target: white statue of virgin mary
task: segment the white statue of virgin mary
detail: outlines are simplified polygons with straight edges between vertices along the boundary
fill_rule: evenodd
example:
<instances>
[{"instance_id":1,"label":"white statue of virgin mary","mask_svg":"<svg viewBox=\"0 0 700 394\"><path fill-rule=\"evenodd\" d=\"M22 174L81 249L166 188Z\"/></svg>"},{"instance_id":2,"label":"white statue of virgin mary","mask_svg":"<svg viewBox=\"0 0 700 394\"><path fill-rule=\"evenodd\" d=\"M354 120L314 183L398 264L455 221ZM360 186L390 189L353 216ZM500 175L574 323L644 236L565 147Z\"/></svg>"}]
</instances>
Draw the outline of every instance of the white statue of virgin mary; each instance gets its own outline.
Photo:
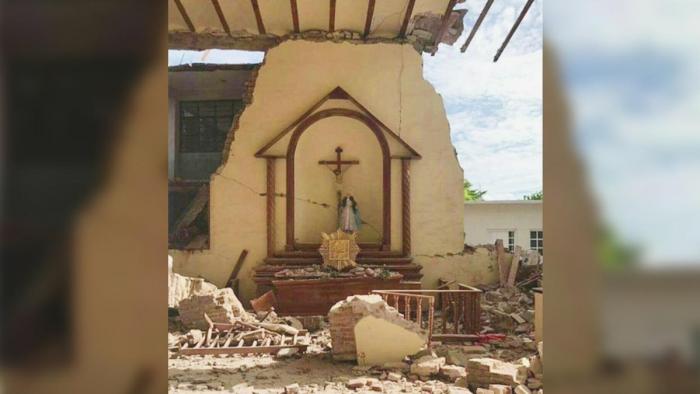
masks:
<instances>
[{"instance_id":1,"label":"white statue of virgin mary","mask_svg":"<svg viewBox=\"0 0 700 394\"><path fill-rule=\"evenodd\" d=\"M358 206L354 198L350 193L342 198L339 207L339 229L347 233L353 233L358 231L361 226L361 220Z\"/></svg>"}]
</instances>

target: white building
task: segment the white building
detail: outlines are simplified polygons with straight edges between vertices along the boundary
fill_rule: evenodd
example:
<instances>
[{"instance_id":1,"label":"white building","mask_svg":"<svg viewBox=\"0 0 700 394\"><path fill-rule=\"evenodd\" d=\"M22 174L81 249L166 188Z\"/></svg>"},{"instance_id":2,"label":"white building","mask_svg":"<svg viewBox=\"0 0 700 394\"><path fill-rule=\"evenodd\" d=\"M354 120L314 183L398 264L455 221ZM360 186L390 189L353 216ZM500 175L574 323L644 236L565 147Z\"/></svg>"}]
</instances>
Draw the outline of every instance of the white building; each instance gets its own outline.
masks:
<instances>
[{"instance_id":1,"label":"white building","mask_svg":"<svg viewBox=\"0 0 700 394\"><path fill-rule=\"evenodd\" d=\"M509 200L505 201L470 201L464 203L464 223L465 243L470 245L491 244L497 239L502 239L506 247L511 250L516 246L520 246L526 250L530 249L543 250L542 205L542 200Z\"/></svg>"}]
</instances>

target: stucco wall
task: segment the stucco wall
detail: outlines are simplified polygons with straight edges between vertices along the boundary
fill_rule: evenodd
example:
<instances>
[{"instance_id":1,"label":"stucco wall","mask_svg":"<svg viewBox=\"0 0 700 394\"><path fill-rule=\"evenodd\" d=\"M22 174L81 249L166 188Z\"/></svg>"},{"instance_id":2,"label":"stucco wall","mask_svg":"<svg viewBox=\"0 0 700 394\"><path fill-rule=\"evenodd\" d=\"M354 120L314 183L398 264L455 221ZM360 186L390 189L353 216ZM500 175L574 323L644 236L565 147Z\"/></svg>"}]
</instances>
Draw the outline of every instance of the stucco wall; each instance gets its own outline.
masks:
<instances>
[{"instance_id":1,"label":"stucco wall","mask_svg":"<svg viewBox=\"0 0 700 394\"><path fill-rule=\"evenodd\" d=\"M515 245L529 250L529 230L542 230L542 201L507 201L501 202L487 201L485 202L469 202L464 204L464 223L465 243L471 245L490 244L495 241L492 236L495 232L515 231ZM508 240L504 238L504 243L507 247Z\"/></svg>"},{"instance_id":2,"label":"stucco wall","mask_svg":"<svg viewBox=\"0 0 700 394\"><path fill-rule=\"evenodd\" d=\"M240 274L242 296L247 299L255 294L255 284L250 278L254 267L262 263L266 253L265 186L266 181L265 160L253 156L255 152L338 85L342 87L421 154L424 158L411 162L411 219L414 255L419 263L426 260L424 271L431 279L436 277L429 271L442 272L449 266L428 261L428 256L460 252L463 248L463 175L454 153L442 100L430 84L423 79L421 57L411 46L396 44L359 45L347 43L287 41L268 51L257 77L252 103L244 111L227 159L211 179L211 248L206 251L185 253L173 251L175 272L204 278L223 286L242 248L250 251ZM381 169L371 167L377 165L375 150L368 145L375 138L354 120L332 118L314 125L319 131L310 130L300 139L300 148L310 155L317 150L324 157L312 157L300 164L311 176L297 182L298 190L329 203L334 202L331 173L314 162L320 159L331 159L339 137L347 146L347 158L360 158L361 164L347 171L348 182L354 177L352 189L358 195L360 206L367 221L376 221L376 201L381 199L374 179ZM330 215L311 214L319 207L301 199L297 199L297 220L307 222L297 225L298 237L312 237L314 232L332 229ZM400 162L392 159L392 249L400 251ZM276 249L282 249L284 241L284 199L278 196L276 214ZM276 187L278 193L285 193L285 161L276 160ZM324 138L309 142L315 133L324 134ZM365 134L366 141L350 136ZM436 282L432 279L423 283L432 287ZM366 173L357 168L366 166ZM464 264L453 257L457 265ZM471 269L479 271L475 264Z\"/></svg>"}]
</instances>

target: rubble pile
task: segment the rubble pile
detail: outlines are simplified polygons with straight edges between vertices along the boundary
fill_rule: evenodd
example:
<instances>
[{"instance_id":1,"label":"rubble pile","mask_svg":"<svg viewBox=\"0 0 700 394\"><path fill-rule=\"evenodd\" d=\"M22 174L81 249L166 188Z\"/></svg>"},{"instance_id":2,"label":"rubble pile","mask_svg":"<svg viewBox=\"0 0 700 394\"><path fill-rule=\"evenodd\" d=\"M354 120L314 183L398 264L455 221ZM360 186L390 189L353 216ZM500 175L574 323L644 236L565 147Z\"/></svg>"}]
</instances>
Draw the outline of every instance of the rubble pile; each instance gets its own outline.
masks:
<instances>
[{"instance_id":1,"label":"rubble pile","mask_svg":"<svg viewBox=\"0 0 700 394\"><path fill-rule=\"evenodd\" d=\"M274 277L280 279L310 279L333 278L370 278L391 279L400 278L401 274L381 268L374 268L359 266L345 272L341 272L318 265L313 265L305 267L284 269L274 273Z\"/></svg>"},{"instance_id":2,"label":"rubble pile","mask_svg":"<svg viewBox=\"0 0 700 394\"><path fill-rule=\"evenodd\" d=\"M238 320L246 321L250 321L254 319L249 313L245 311L244 307L236 297L232 289L228 288L223 288L208 292L204 294L194 294L187 298L180 301L178 310L179 312L180 320L185 327L190 328L206 329L210 326L205 317L206 313L212 321L219 323L232 323Z\"/></svg>"},{"instance_id":3,"label":"rubble pile","mask_svg":"<svg viewBox=\"0 0 700 394\"><path fill-rule=\"evenodd\" d=\"M433 343L426 348L427 334L377 295L349 297L332 308L326 321L325 316L278 316L273 309L254 313L246 312L230 288L196 291L179 302L179 318L187 329L168 333L168 344L174 371L170 378L170 390L179 390L287 393L328 392L403 392L459 394L543 394L543 343L533 341L534 321L534 297L532 292L516 287L481 287L482 329L479 340L472 343ZM199 363L212 373L189 374L190 367ZM297 272L331 274L317 267L315 271L305 269L285 270ZM345 274L370 275L365 268L357 267ZM217 353L217 349L242 347L243 351ZM333 360L357 360L358 365ZM379 270L370 270L376 275L385 275ZM392 361L380 361L388 356Z\"/></svg>"}]
</instances>

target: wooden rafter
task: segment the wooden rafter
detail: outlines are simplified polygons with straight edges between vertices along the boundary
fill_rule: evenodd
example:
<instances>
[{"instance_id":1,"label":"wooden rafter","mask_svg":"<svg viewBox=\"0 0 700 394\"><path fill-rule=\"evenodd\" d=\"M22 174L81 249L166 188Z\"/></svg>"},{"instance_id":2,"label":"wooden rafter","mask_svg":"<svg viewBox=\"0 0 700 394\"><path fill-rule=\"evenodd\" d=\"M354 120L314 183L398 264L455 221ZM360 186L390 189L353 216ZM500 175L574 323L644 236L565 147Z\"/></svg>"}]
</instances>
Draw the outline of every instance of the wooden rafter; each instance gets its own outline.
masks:
<instances>
[{"instance_id":1,"label":"wooden rafter","mask_svg":"<svg viewBox=\"0 0 700 394\"><path fill-rule=\"evenodd\" d=\"M267 33L266 32L262 18L259 5L257 0L251 0L251 4L256 18L256 21L259 33L263 35Z\"/></svg>"},{"instance_id":2,"label":"wooden rafter","mask_svg":"<svg viewBox=\"0 0 700 394\"><path fill-rule=\"evenodd\" d=\"M175 3L181 15L189 29L192 33L196 32L195 28L181 1L182 0L174 0Z\"/></svg>"},{"instance_id":3,"label":"wooden rafter","mask_svg":"<svg viewBox=\"0 0 700 394\"><path fill-rule=\"evenodd\" d=\"M460 49L463 54L466 50L484 19L490 8L494 0L487 0L487 1L482 11L476 21L467 39L463 45Z\"/></svg>"},{"instance_id":4,"label":"wooden rafter","mask_svg":"<svg viewBox=\"0 0 700 394\"><path fill-rule=\"evenodd\" d=\"M297 0L290 0L292 19L294 31L295 33L299 33L300 30L299 25L299 17L298 13Z\"/></svg>"},{"instance_id":5,"label":"wooden rafter","mask_svg":"<svg viewBox=\"0 0 700 394\"><path fill-rule=\"evenodd\" d=\"M447 5L445 13L443 14L441 24L437 34L434 38L434 43L433 48L431 54L434 56L438 49L438 46L447 29L450 17L457 0L450 0Z\"/></svg>"},{"instance_id":6,"label":"wooden rafter","mask_svg":"<svg viewBox=\"0 0 700 394\"><path fill-rule=\"evenodd\" d=\"M369 0L368 2L368 6L366 19L363 36L365 39L368 37L370 30L372 22L375 4L375 0Z\"/></svg>"},{"instance_id":7,"label":"wooden rafter","mask_svg":"<svg viewBox=\"0 0 700 394\"><path fill-rule=\"evenodd\" d=\"M509 32L506 38L494 57L494 62L496 62L500 57L503 51L508 44L513 35L517 29L534 1L535 0L528 0L513 26Z\"/></svg>"},{"instance_id":8,"label":"wooden rafter","mask_svg":"<svg viewBox=\"0 0 700 394\"><path fill-rule=\"evenodd\" d=\"M334 32L335 28L336 5L336 0L330 0L329 13L329 32Z\"/></svg>"},{"instance_id":9,"label":"wooden rafter","mask_svg":"<svg viewBox=\"0 0 700 394\"><path fill-rule=\"evenodd\" d=\"M399 34L399 37L405 37L408 24L412 15L414 6L415 4L415 0L409 0L407 7L401 27Z\"/></svg>"},{"instance_id":10,"label":"wooden rafter","mask_svg":"<svg viewBox=\"0 0 700 394\"><path fill-rule=\"evenodd\" d=\"M220 5L219 0L211 0L212 4L215 9L223 29L226 33L230 35L230 29L224 15Z\"/></svg>"}]
</instances>

